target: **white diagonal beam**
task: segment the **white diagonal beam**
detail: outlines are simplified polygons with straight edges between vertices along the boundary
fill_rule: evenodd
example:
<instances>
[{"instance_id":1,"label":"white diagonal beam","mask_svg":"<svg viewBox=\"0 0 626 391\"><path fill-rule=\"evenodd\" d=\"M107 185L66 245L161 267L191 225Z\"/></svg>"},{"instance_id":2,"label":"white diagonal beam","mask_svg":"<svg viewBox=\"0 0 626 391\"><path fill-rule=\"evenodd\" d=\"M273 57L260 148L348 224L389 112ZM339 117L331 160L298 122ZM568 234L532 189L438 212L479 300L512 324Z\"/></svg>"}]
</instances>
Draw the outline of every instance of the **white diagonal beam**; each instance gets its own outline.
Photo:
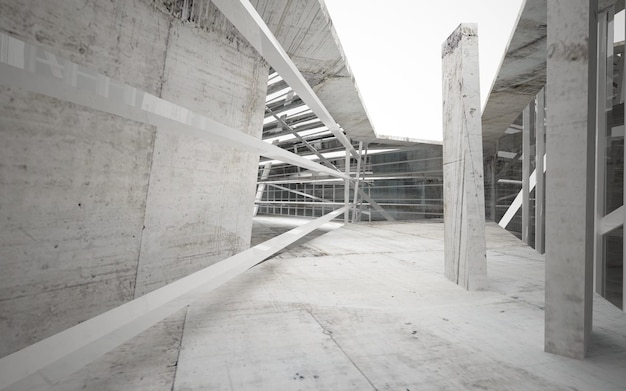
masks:
<instances>
[{"instance_id":1,"label":"white diagonal beam","mask_svg":"<svg viewBox=\"0 0 626 391\"><path fill-rule=\"evenodd\" d=\"M197 299L205 297L207 293L239 275L267 258L343 213L347 213L347 209L341 208L256 246L185 277L61 332L0 359L0 390L10 389L29 389L44 388L65 377L117 347Z\"/></svg>"},{"instance_id":2,"label":"white diagonal beam","mask_svg":"<svg viewBox=\"0 0 626 391\"><path fill-rule=\"evenodd\" d=\"M212 0L217 7L248 41L280 75L329 129L333 134L350 153L353 157L358 159L358 154L336 122L312 89L271 31L248 0Z\"/></svg>"},{"instance_id":3,"label":"white diagonal beam","mask_svg":"<svg viewBox=\"0 0 626 391\"><path fill-rule=\"evenodd\" d=\"M32 49L37 47L0 32L0 50L10 50L12 55L0 57L0 85L18 88L74 103L136 121L162 127L166 131L185 132L189 135L253 152L320 173L344 179L347 177L342 173L309 160L222 124L212 119L128 85L95 72L91 72L109 83L113 83L124 88L126 94L135 98L127 100L121 100L104 96L98 93L97 89L88 83L82 83L69 79L71 74L68 70L85 68L69 61L64 61L64 79L54 77L23 65L27 61L15 61L16 57L27 58ZM36 53L46 53L44 49L39 48Z\"/></svg>"}]
</instances>

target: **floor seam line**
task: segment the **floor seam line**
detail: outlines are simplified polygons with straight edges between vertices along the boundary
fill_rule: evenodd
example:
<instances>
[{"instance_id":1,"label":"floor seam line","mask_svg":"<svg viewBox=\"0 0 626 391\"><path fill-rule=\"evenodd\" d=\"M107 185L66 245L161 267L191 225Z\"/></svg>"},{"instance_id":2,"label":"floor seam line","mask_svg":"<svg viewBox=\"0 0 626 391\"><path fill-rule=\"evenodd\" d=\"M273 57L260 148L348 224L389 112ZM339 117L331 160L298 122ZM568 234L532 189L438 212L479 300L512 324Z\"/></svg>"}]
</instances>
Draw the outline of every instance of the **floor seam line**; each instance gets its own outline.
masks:
<instances>
[{"instance_id":1,"label":"floor seam line","mask_svg":"<svg viewBox=\"0 0 626 391\"><path fill-rule=\"evenodd\" d=\"M333 342L345 356L359 372L367 381L372 387L374 391L377 391L378 389L368 377L347 353L336 340L332 334L332 331L324 327L315 316L311 310L307 309L307 311L315 321L323 330L324 334L328 335Z\"/></svg>"}]
</instances>

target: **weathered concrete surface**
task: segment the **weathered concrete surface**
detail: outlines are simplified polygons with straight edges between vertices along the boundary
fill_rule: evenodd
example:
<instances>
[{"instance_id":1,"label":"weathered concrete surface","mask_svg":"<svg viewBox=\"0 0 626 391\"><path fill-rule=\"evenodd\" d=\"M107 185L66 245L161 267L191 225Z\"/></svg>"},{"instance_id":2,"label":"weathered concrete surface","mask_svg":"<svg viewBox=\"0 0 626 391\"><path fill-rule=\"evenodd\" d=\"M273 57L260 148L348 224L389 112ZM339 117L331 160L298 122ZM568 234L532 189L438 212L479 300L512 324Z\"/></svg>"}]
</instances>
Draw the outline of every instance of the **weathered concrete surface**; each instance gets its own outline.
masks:
<instances>
[{"instance_id":1,"label":"weathered concrete surface","mask_svg":"<svg viewBox=\"0 0 626 391\"><path fill-rule=\"evenodd\" d=\"M160 129L17 89L1 88L0 103L0 356L6 355L86 319L247 246L249 240L258 156L222 149L178 135L175 129ZM218 12L207 13L216 23L206 27L176 21L159 5L143 0L104 2L73 1L17 2L1 0L0 5L0 29L28 42L37 43L58 56L57 61L71 60L252 134L261 130L267 70L266 65ZM151 276L148 271L161 269L166 273Z\"/></svg>"},{"instance_id":2,"label":"weathered concrete surface","mask_svg":"<svg viewBox=\"0 0 626 391\"><path fill-rule=\"evenodd\" d=\"M443 73L443 166L444 192L445 252L445 276L462 287L472 290L485 288L487 272L485 246L485 233L483 163L480 115L480 102L477 29L475 24L461 24L442 45Z\"/></svg>"},{"instance_id":3,"label":"weathered concrete surface","mask_svg":"<svg viewBox=\"0 0 626 391\"><path fill-rule=\"evenodd\" d=\"M594 17L596 2L587 0L548 0L548 45L546 103L547 110L546 149L546 291L545 346L546 351L574 358L584 358L591 335L593 287L593 219L595 131L595 61L597 22Z\"/></svg>"},{"instance_id":4,"label":"weathered concrete surface","mask_svg":"<svg viewBox=\"0 0 626 391\"><path fill-rule=\"evenodd\" d=\"M30 2L3 0L0 3L0 28L14 36L30 43L37 44L63 58L96 70L110 77L124 82L158 96L160 92L167 40L171 19L155 8L152 2L141 0L94 2L82 0L52 1L34 1Z\"/></svg>"},{"instance_id":5,"label":"weathered concrete surface","mask_svg":"<svg viewBox=\"0 0 626 391\"><path fill-rule=\"evenodd\" d=\"M525 0L496 77L492 85L489 96L483 109L482 119L483 141L487 146L494 144L515 120L525 107L536 95L546 83L546 39L547 29L546 0ZM624 0L600 0L598 6L600 10L615 4L616 11L624 10Z\"/></svg>"},{"instance_id":6,"label":"weathered concrete surface","mask_svg":"<svg viewBox=\"0 0 626 391\"><path fill-rule=\"evenodd\" d=\"M593 359L578 361L542 352L544 258L494 223L486 227L490 270L489 291L465 292L447 281L442 272L444 227L439 223L361 223L342 227L265 262L224 285L204 300L190 306L184 333L174 390L412 390L429 391L452 390L551 390L623 390L626 359L626 314L609 305L597 308L598 330Z\"/></svg>"},{"instance_id":7,"label":"weathered concrete surface","mask_svg":"<svg viewBox=\"0 0 626 391\"><path fill-rule=\"evenodd\" d=\"M525 0L496 78L493 82L489 96L482 113L482 120L483 142L487 144L494 144L504 133L545 84L546 74L546 0Z\"/></svg>"},{"instance_id":8,"label":"weathered concrete surface","mask_svg":"<svg viewBox=\"0 0 626 391\"><path fill-rule=\"evenodd\" d=\"M1 357L7 354L133 298L136 268L155 131L153 127L136 123L43 96L2 87L0 91L0 263L0 313Z\"/></svg>"},{"instance_id":9,"label":"weathered concrete surface","mask_svg":"<svg viewBox=\"0 0 626 391\"><path fill-rule=\"evenodd\" d=\"M293 1L279 0L251 0L252 4L330 113L353 140L368 142L385 142L377 139L375 132L367 116L366 110L361 100L358 89L328 12L322 0L297 0Z\"/></svg>"},{"instance_id":10,"label":"weathered concrete surface","mask_svg":"<svg viewBox=\"0 0 626 391\"><path fill-rule=\"evenodd\" d=\"M245 249L249 247L258 160L258 155L214 145L206 141L176 135L176 129L159 129L157 134L142 244L135 297L141 295ZM223 38L228 32L226 25L218 20L210 22L214 27L224 25L224 30L211 33L189 28L178 21L173 22L169 39L162 97L249 134L260 137L264 110L267 67L262 59L238 37L236 46ZM206 55L206 47L211 47L213 55ZM224 19L218 12L217 17Z\"/></svg>"}]
</instances>

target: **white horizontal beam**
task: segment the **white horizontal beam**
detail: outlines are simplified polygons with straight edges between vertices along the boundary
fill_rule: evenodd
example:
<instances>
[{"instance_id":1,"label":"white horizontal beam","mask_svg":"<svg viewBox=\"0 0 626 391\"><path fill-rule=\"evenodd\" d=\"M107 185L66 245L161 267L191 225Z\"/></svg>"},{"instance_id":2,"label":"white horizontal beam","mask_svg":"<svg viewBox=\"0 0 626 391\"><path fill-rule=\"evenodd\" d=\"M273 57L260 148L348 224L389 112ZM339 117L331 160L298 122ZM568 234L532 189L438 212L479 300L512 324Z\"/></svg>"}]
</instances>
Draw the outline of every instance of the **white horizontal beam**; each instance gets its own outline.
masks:
<instances>
[{"instance_id":1,"label":"white horizontal beam","mask_svg":"<svg viewBox=\"0 0 626 391\"><path fill-rule=\"evenodd\" d=\"M51 385L124 343L145 330L213 290L232 279L345 212L346 208L341 208L240 253L185 277L122 305L0 359L0 390L10 389L46 389Z\"/></svg>"},{"instance_id":2,"label":"white horizontal beam","mask_svg":"<svg viewBox=\"0 0 626 391\"><path fill-rule=\"evenodd\" d=\"M217 7L248 41L280 75L302 100L329 129L354 158L359 159L358 153L320 100L300 72L263 20L248 0L212 0Z\"/></svg>"},{"instance_id":3,"label":"white horizontal beam","mask_svg":"<svg viewBox=\"0 0 626 391\"><path fill-rule=\"evenodd\" d=\"M128 85L66 60L59 60L59 66L64 67L60 77L46 74L41 70L28 69L25 59L26 53L35 48L39 56L47 57L50 53L38 47L16 39L4 33L0 33L0 52L10 52L9 56L0 56L0 84L42 94L136 121L160 127L167 131L184 132L191 136L242 149L317 172L340 178L347 178L343 173L321 165L222 124L212 119ZM81 83L80 79L72 78L72 69L94 76L120 91L124 91L122 98L103 93L89 83Z\"/></svg>"}]
</instances>

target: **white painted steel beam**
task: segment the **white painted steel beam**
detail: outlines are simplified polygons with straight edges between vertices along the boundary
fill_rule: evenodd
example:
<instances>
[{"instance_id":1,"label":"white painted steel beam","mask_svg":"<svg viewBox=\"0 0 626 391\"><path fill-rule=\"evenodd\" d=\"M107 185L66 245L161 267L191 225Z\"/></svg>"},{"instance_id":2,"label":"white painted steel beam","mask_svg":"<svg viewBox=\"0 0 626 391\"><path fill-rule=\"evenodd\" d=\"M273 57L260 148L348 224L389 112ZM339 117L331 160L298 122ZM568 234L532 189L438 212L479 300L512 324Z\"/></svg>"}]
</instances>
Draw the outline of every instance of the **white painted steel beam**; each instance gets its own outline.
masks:
<instances>
[{"instance_id":1,"label":"white painted steel beam","mask_svg":"<svg viewBox=\"0 0 626 391\"><path fill-rule=\"evenodd\" d=\"M522 241L526 244L530 244L530 238L531 234L530 229L530 194L532 190L529 185L531 154L531 138L535 124L535 111L534 102L532 102L523 110L522 155Z\"/></svg>"},{"instance_id":2,"label":"white painted steel beam","mask_svg":"<svg viewBox=\"0 0 626 391\"><path fill-rule=\"evenodd\" d=\"M0 359L0 390L15 389L46 389L55 382L67 376L132 338L172 314L249 269L309 233L342 214L347 212L347 208L341 208L310 222L183 278L61 332Z\"/></svg>"},{"instance_id":3,"label":"white painted steel beam","mask_svg":"<svg viewBox=\"0 0 626 391\"><path fill-rule=\"evenodd\" d=\"M608 137L610 133L608 126L613 104L612 94L613 86L613 15L612 10L598 14L598 47L596 59L598 69L596 83L597 102L596 113L595 183L594 218L595 231L594 236L594 291L606 298L606 242L601 227L606 211L606 190L607 186L606 167ZM613 218L606 221L613 221Z\"/></svg>"},{"instance_id":4,"label":"white painted steel beam","mask_svg":"<svg viewBox=\"0 0 626 391\"><path fill-rule=\"evenodd\" d=\"M344 223L347 224L349 223L349 216L350 204L349 195L350 183L350 179L346 179L344 183L344 199L346 211L344 215ZM346 176L350 177L350 154L347 148L346 150L345 157L345 172Z\"/></svg>"},{"instance_id":5,"label":"white painted steel beam","mask_svg":"<svg viewBox=\"0 0 626 391\"><path fill-rule=\"evenodd\" d=\"M0 51L10 51L11 54L0 58L0 84L11 87L19 88L77 104L140 122L162 127L167 131L185 132L189 135L209 140L209 141L242 149L317 172L344 179L347 177L342 173L309 160L217 122L212 119L123 83L66 60L62 61L64 69L63 78L48 75L26 66L28 57L34 47L38 53L47 53L47 51L14 38L4 33L0 33ZM104 97L92 84L77 81L68 70L76 69L87 74L107 79L110 86L115 85L117 90L124 91L123 96L110 95Z\"/></svg>"},{"instance_id":6,"label":"white painted steel beam","mask_svg":"<svg viewBox=\"0 0 626 391\"><path fill-rule=\"evenodd\" d=\"M269 186L283 190L288 191L295 194L301 195L305 197L320 201L324 203L325 203L333 202L319 197L314 196L310 194L292 189L282 186L274 184L269 184ZM258 200L256 201L260 201L262 200Z\"/></svg>"},{"instance_id":7,"label":"white painted steel beam","mask_svg":"<svg viewBox=\"0 0 626 391\"><path fill-rule=\"evenodd\" d=\"M239 31L248 41L280 75L287 83L309 107L349 152L353 157L358 158L358 154L347 137L320 100L260 16L248 0L212 0L220 11Z\"/></svg>"},{"instance_id":8,"label":"white painted steel beam","mask_svg":"<svg viewBox=\"0 0 626 391\"><path fill-rule=\"evenodd\" d=\"M502 228L506 228L519 209L522 205L523 192L521 190L517 195L514 200L498 223ZM536 174L536 170L529 176L529 191L531 191L535 188L537 181ZM545 156L544 154L543 164L543 168L544 174L546 171L546 163Z\"/></svg>"},{"instance_id":9,"label":"white painted steel beam","mask_svg":"<svg viewBox=\"0 0 626 391\"><path fill-rule=\"evenodd\" d=\"M543 88L537 96L536 103L536 141L535 172L540 173L536 176L535 197L535 250L541 254L545 254L545 172L544 168L545 154L545 91Z\"/></svg>"},{"instance_id":10,"label":"white painted steel beam","mask_svg":"<svg viewBox=\"0 0 626 391\"><path fill-rule=\"evenodd\" d=\"M258 212L258 204L262 199L263 194L265 189L266 184L261 182L257 184L257 191L255 197L255 202L253 216L256 216ZM270 161L265 163L261 176L261 180L267 180L269 176L271 169L272 163Z\"/></svg>"},{"instance_id":11,"label":"white painted steel beam","mask_svg":"<svg viewBox=\"0 0 626 391\"><path fill-rule=\"evenodd\" d=\"M357 219L357 204L359 191L359 186L361 178L361 165L363 149L363 143L361 140L359 143L359 152L358 150L359 157L357 161L356 176L355 175L354 190L355 188L354 194L352 208L353 206L352 215L352 222L355 223Z\"/></svg>"},{"instance_id":12,"label":"white painted steel beam","mask_svg":"<svg viewBox=\"0 0 626 391\"><path fill-rule=\"evenodd\" d=\"M338 171L336 167L323 155L307 141L295 130L290 126L281 118L276 115L268 106L265 109L267 113L268 113L274 117L280 125L282 125L285 129L289 130L296 139L301 142L312 152L320 159L320 162L326 163L328 167L332 168Z\"/></svg>"}]
</instances>

